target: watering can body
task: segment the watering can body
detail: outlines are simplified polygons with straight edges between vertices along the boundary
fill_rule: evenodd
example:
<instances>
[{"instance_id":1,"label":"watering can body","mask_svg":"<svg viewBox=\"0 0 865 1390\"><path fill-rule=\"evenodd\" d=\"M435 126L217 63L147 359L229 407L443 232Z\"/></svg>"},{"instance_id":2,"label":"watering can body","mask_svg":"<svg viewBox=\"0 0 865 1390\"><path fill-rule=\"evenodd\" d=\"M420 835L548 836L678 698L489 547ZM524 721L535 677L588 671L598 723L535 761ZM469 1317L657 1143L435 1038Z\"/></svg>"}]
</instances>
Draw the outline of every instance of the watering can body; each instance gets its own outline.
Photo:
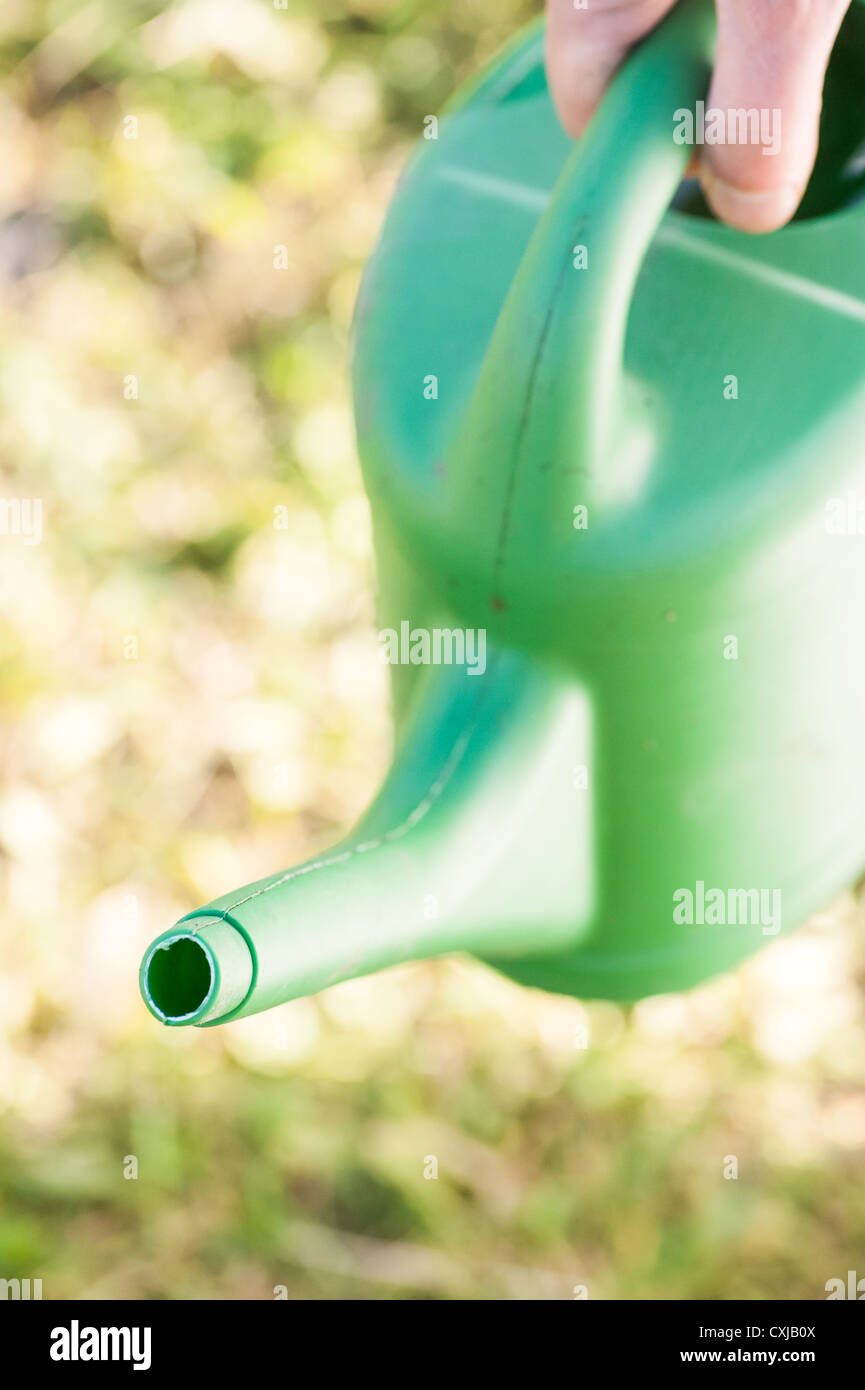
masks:
<instances>
[{"instance_id":1,"label":"watering can body","mask_svg":"<svg viewBox=\"0 0 865 1390\"><path fill-rule=\"evenodd\" d=\"M673 141L671 115L705 93L713 40L707 7L684 7L631 58L577 149L559 129L545 84L541 29L522 35L429 134L401 182L362 288L355 325L354 386L360 457L374 517L381 635L393 658L396 757L382 792L349 839L321 858L209 903L156 941L142 964L143 997L164 1023L218 1023L402 959L467 949L524 983L566 993L626 1000L694 985L796 926L860 873L865 857L865 208L843 197L844 141L829 141L811 195L825 205L768 238L748 238L688 209L678 189L689 151ZM843 104L849 57L832 80ZM165 988L191 971L199 983Z\"/></svg>"}]
</instances>

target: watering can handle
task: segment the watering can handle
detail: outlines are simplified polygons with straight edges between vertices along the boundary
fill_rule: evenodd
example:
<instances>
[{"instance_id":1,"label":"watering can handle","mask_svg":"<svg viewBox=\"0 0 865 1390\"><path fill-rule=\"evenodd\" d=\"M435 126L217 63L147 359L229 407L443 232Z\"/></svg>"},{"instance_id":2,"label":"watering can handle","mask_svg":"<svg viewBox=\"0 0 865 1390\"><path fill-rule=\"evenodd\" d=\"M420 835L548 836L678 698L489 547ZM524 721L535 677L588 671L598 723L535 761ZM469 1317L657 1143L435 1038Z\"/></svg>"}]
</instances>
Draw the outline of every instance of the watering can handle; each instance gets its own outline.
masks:
<instances>
[{"instance_id":1,"label":"watering can handle","mask_svg":"<svg viewBox=\"0 0 865 1390\"><path fill-rule=\"evenodd\" d=\"M684 0L628 59L567 162L515 275L489 344L457 448L449 510L467 508L476 516L480 496L488 503L497 495L512 516L525 515L526 546L544 533L554 542L562 517L567 530L576 473L586 501L615 499L611 431L620 425L623 406L621 391L625 332L634 285L651 240L684 173L691 150L673 140L676 110L689 109L706 94L714 45L715 21L713 0ZM540 459L558 461L540 469ZM513 476L501 479L510 466Z\"/></svg>"}]
</instances>

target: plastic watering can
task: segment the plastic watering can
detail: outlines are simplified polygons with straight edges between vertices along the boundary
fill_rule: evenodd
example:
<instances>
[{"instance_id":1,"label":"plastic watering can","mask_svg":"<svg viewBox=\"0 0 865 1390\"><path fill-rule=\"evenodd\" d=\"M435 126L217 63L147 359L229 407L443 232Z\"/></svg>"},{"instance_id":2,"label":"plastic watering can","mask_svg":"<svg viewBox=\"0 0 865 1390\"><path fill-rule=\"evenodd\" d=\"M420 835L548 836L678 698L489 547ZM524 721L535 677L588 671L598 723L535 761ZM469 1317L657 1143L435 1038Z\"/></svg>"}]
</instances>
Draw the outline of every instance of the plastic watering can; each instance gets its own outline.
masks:
<instances>
[{"instance_id":1,"label":"plastic watering can","mask_svg":"<svg viewBox=\"0 0 865 1390\"><path fill-rule=\"evenodd\" d=\"M705 98L715 37L711 7L685 2L630 58L577 146L560 131L546 88L540 26L520 36L429 134L400 185L358 303L354 373L359 449L374 518L382 641L393 658L396 756L382 791L349 838L317 859L230 893L191 913L151 945L141 966L141 991L152 1014L169 1025L214 1025L400 961L467 950L523 983L565 993L624 1000L693 986L794 927L857 877L865 862L865 319L865 212L854 153L865 132L865 10L857 3L845 21L828 76L818 164L797 221L771 237L750 237L712 221L682 179L691 150L673 139L673 115Z\"/></svg>"}]
</instances>

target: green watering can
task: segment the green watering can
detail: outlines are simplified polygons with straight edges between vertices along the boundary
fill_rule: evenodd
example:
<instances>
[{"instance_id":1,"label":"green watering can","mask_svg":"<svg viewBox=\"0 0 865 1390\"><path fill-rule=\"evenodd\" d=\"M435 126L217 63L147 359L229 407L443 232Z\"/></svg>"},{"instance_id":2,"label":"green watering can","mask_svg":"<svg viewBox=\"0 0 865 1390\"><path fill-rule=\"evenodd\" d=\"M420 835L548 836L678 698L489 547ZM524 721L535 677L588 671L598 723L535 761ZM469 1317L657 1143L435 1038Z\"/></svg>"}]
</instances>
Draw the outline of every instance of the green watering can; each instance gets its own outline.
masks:
<instances>
[{"instance_id":1,"label":"green watering can","mask_svg":"<svg viewBox=\"0 0 865 1390\"><path fill-rule=\"evenodd\" d=\"M141 967L142 996L166 1025L219 1024L404 960L468 950L521 983L567 994L625 1000L694 986L799 923L857 877L865 862L865 217L856 147L865 132L865 9L856 3L844 24L828 74L819 160L797 221L772 236L754 239L713 221L683 175L692 151L673 132L707 91L714 38L711 5L682 3L630 58L577 146L559 129L546 88L540 27L521 35L426 136L397 193L358 302L354 375L359 446L375 524L382 656L392 660L397 743L393 767L377 799L348 839L317 859L225 895L190 914L150 945Z\"/></svg>"}]
</instances>

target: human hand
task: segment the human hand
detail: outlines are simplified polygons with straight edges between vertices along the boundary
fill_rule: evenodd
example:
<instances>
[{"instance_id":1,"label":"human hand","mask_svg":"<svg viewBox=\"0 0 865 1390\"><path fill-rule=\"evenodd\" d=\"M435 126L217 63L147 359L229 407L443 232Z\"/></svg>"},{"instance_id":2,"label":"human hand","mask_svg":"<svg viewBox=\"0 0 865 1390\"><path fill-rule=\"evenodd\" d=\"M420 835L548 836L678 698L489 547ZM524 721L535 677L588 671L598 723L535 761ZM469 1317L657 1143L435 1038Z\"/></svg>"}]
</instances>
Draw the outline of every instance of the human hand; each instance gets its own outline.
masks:
<instances>
[{"instance_id":1,"label":"human hand","mask_svg":"<svg viewBox=\"0 0 865 1390\"><path fill-rule=\"evenodd\" d=\"M718 218L748 233L775 231L793 216L805 190L816 156L823 83L830 53L850 0L717 0L718 36L715 67L706 107L725 112L743 108L778 113L780 134L777 151L766 158L761 143L702 145L697 169L708 202ZM641 40L680 0L587 0L586 8L577 8L574 0L547 0L546 62L551 93L562 124L573 137L581 134L610 81L632 46Z\"/></svg>"}]
</instances>

